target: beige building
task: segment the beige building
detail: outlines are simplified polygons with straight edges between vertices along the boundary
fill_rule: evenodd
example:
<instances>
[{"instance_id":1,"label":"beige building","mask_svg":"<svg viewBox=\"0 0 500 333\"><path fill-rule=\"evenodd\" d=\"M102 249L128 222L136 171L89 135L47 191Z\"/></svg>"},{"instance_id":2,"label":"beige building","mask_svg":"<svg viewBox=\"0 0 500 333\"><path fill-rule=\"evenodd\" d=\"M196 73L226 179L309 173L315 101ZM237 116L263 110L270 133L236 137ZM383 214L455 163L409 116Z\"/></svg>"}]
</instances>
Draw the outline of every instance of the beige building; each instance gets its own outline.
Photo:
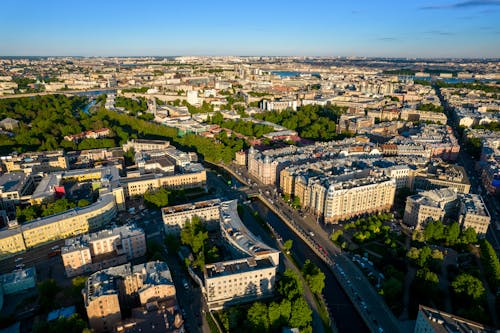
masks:
<instances>
[{"instance_id":1,"label":"beige building","mask_svg":"<svg viewBox=\"0 0 500 333\"><path fill-rule=\"evenodd\" d=\"M221 203L221 213L220 226L222 238L227 242L229 248L239 259L224 261L205 265L203 282L199 279L204 294L210 309L220 309L238 303L252 301L273 295L279 261L280 252L268 246L260 241L248 230L240 219L237 212L237 201L233 200ZM246 257L241 258L243 253Z\"/></svg>"},{"instance_id":2,"label":"beige building","mask_svg":"<svg viewBox=\"0 0 500 333\"><path fill-rule=\"evenodd\" d=\"M26 249L23 237L22 232L19 227L14 229L5 229L0 231L0 260L7 257L26 251Z\"/></svg>"},{"instance_id":3,"label":"beige building","mask_svg":"<svg viewBox=\"0 0 500 333\"><path fill-rule=\"evenodd\" d=\"M422 111L423 110L409 109L406 108L401 111L401 119L411 121L431 121L436 123L445 124L447 123L447 117L444 113L440 112Z\"/></svg>"},{"instance_id":4,"label":"beige building","mask_svg":"<svg viewBox=\"0 0 500 333\"><path fill-rule=\"evenodd\" d=\"M158 140L133 139L135 140L131 140L127 141L127 143L123 145L123 151L127 151L133 148L136 153L143 151L156 150L162 150L167 149L170 145L170 141Z\"/></svg>"},{"instance_id":5,"label":"beige building","mask_svg":"<svg viewBox=\"0 0 500 333\"><path fill-rule=\"evenodd\" d=\"M407 198L403 220L407 225L415 227L415 229L420 229L425 226L426 223L433 221L443 220L444 216L453 209L457 200L457 193L454 189L444 188L445 189L427 191L407 197Z\"/></svg>"},{"instance_id":6,"label":"beige building","mask_svg":"<svg viewBox=\"0 0 500 333\"><path fill-rule=\"evenodd\" d=\"M323 214L326 223L334 223L361 214L387 211L393 206L396 188L396 180L386 177L369 178L355 179L330 185L326 193Z\"/></svg>"},{"instance_id":7,"label":"beige building","mask_svg":"<svg viewBox=\"0 0 500 333\"><path fill-rule=\"evenodd\" d=\"M462 196L460 204L460 209L459 222L462 228L466 229L470 227L474 229L479 237L485 237L490 224L491 218L487 208L485 204L480 195L472 194L466 194Z\"/></svg>"},{"instance_id":8,"label":"beige building","mask_svg":"<svg viewBox=\"0 0 500 333\"><path fill-rule=\"evenodd\" d=\"M238 165L242 166L246 166L247 164L247 156L245 152L243 151L239 151L235 153L235 163Z\"/></svg>"},{"instance_id":9,"label":"beige building","mask_svg":"<svg viewBox=\"0 0 500 333\"><path fill-rule=\"evenodd\" d=\"M86 282L85 288L82 292L85 306L91 328L96 332L101 332L112 331L120 322L122 315L122 311L129 310L139 305L144 306L148 303L158 301L175 298L176 292L169 269L166 263L157 261L133 266L129 263L124 265L109 268L95 273L90 276Z\"/></svg>"},{"instance_id":10,"label":"beige building","mask_svg":"<svg viewBox=\"0 0 500 333\"><path fill-rule=\"evenodd\" d=\"M1 161L4 167L7 172L18 171L22 171L27 174L34 173L45 173L66 170L68 169L68 161L62 150L58 151L34 152L25 153L18 155L11 155L2 157Z\"/></svg>"},{"instance_id":11,"label":"beige building","mask_svg":"<svg viewBox=\"0 0 500 333\"><path fill-rule=\"evenodd\" d=\"M174 233L180 233L180 231L185 225L189 221L195 216L199 217L209 228L218 227L220 216L220 199L214 199L212 200L201 201L180 205L161 208L163 221L165 225L165 231L167 234Z\"/></svg>"},{"instance_id":12,"label":"beige building","mask_svg":"<svg viewBox=\"0 0 500 333\"><path fill-rule=\"evenodd\" d=\"M125 197L130 197L142 195L148 191L153 191L161 188L176 189L206 188L206 171L203 169L192 172L179 174L169 175L148 174L143 176L131 178L123 179L121 183L124 189Z\"/></svg>"},{"instance_id":13,"label":"beige building","mask_svg":"<svg viewBox=\"0 0 500 333\"><path fill-rule=\"evenodd\" d=\"M447 332L460 333L469 333L473 332L478 333L498 333L497 329L487 327L482 324L465 319L453 314L448 313L435 309L420 305L413 333L443 333Z\"/></svg>"},{"instance_id":14,"label":"beige building","mask_svg":"<svg viewBox=\"0 0 500 333\"><path fill-rule=\"evenodd\" d=\"M65 240L65 245L61 250L61 255L66 274L69 277L80 275L85 273L92 272L125 263L128 261L145 255L147 250L145 233L142 229L132 225L128 225L100 231L91 234Z\"/></svg>"},{"instance_id":15,"label":"beige building","mask_svg":"<svg viewBox=\"0 0 500 333\"><path fill-rule=\"evenodd\" d=\"M445 164L440 162L429 165L426 169L416 171L414 174L414 178L412 186L412 190L428 190L444 188L452 188L461 193L469 193L471 185L464 168L462 166Z\"/></svg>"},{"instance_id":16,"label":"beige building","mask_svg":"<svg viewBox=\"0 0 500 333\"><path fill-rule=\"evenodd\" d=\"M13 229L5 229L0 231L0 256L6 257L49 242L74 236L88 232L100 228L110 221L117 214L117 206L113 192L103 192L97 202L82 208L76 208L60 213L26 223Z\"/></svg>"}]
</instances>

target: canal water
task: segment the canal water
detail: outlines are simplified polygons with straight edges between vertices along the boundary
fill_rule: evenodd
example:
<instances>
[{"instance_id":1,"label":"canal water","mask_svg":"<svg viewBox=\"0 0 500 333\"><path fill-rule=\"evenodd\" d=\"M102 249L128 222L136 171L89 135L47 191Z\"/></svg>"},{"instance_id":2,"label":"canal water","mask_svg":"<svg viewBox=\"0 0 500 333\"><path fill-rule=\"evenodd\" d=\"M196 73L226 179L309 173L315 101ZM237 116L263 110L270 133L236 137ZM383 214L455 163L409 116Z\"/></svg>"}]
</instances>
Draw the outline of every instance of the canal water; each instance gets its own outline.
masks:
<instances>
[{"instance_id":1,"label":"canal water","mask_svg":"<svg viewBox=\"0 0 500 333\"><path fill-rule=\"evenodd\" d=\"M295 258L301 266L307 258L325 273L325 287L323 295L327 303L336 325L340 333L348 333L353 332L366 333L370 332L369 330L340 285L333 274L320 258L297 236L291 231L281 219L259 200L252 201L252 208L259 213L260 216L271 225L282 238L284 242L290 238L293 242L292 252L295 254Z\"/></svg>"}]
</instances>

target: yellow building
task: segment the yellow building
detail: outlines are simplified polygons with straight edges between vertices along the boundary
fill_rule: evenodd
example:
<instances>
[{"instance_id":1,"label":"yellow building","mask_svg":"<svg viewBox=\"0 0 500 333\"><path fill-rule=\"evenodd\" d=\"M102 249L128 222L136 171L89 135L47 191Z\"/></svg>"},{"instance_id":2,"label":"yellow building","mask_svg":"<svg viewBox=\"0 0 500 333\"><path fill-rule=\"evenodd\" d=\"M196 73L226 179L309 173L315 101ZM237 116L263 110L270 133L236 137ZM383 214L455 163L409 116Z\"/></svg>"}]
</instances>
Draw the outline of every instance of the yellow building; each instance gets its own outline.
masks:
<instances>
[{"instance_id":1,"label":"yellow building","mask_svg":"<svg viewBox=\"0 0 500 333\"><path fill-rule=\"evenodd\" d=\"M0 231L0 259L2 259L16 254L17 253L24 252L26 249L23 237L22 232L19 227L14 229L8 229Z\"/></svg>"},{"instance_id":2,"label":"yellow building","mask_svg":"<svg viewBox=\"0 0 500 333\"><path fill-rule=\"evenodd\" d=\"M148 191L153 191L162 188L175 189L206 188L206 172L204 169L197 172L181 174L160 176L152 174L150 174L138 177L125 179L121 182L124 188L125 197L129 197L142 195Z\"/></svg>"}]
</instances>

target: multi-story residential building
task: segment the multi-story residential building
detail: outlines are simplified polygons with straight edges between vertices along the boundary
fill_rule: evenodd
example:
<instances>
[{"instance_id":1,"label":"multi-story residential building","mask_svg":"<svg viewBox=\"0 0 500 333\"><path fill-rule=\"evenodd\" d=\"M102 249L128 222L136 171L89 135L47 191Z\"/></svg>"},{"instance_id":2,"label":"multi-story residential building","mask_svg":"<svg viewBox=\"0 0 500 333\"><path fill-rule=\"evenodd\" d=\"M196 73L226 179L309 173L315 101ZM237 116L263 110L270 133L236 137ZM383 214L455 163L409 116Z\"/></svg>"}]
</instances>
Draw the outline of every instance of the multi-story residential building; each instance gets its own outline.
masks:
<instances>
[{"instance_id":1,"label":"multi-story residential building","mask_svg":"<svg viewBox=\"0 0 500 333\"><path fill-rule=\"evenodd\" d=\"M206 170L201 167L191 168L189 172L182 173L171 175L149 174L137 177L122 179L121 182L126 197L142 195L148 191L153 191L162 188L175 189L206 188Z\"/></svg>"},{"instance_id":2,"label":"multi-story residential building","mask_svg":"<svg viewBox=\"0 0 500 333\"><path fill-rule=\"evenodd\" d=\"M480 195L474 194L465 194L461 197L460 204L459 222L463 230L470 227L474 229L479 237L485 237L491 220L491 218L486 206Z\"/></svg>"},{"instance_id":3,"label":"multi-story residential building","mask_svg":"<svg viewBox=\"0 0 500 333\"><path fill-rule=\"evenodd\" d=\"M0 176L0 209L4 208L3 209L11 211L15 205L19 203L22 199L26 200L33 192L35 188L35 184L32 176L25 173L17 172L10 172Z\"/></svg>"},{"instance_id":4,"label":"multi-story residential building","mask_svg":"<svg viewBox=\"0 0 500 333\"><path fill-rule=\"evenodd\" d=\"M478 333L494 333L498 332L497 329L489 328L479 323L448 313L435 309L421 305L420 305L413 333L442 333L446 332L461 333L469 333L473 332Z\"/></svg>"},{"instance_id":5,"label":"multi-story residential building","mask_svg":"<svg viewBox=\"0 0 500 333\"><path fill-rule=\"evenodd\" d=\"M437 112L425 111L414 109L404 108L401 112L401 119L411 121L429 121L434 122L440 124L447 124L447 116L441 112Z\"/></svg>"},{"instance_id":6,"label":"multi-story residential building","mask_svg":"<svg viewBox=\"0 0 500 333\"><path fill-rule=\"evenodd\" d=\"M386 177L370 177L345 181L330 185L326 192L323 215L326 223L334 223L339 221L345 219L362 214L369 213L381 212L389 210L393 206L396 187L396 180Z\"/></svg>"},{"instance_id":7,"label":"multi-story residential building","mask_svg":"<svg viewBox=\"0 0 500 333\"><path fill-rule=\"evenodd\" d=\"M280 252L267 246L255 237L245 226L240 219L237 212L237 200L221 203L221 214L220 225L222 237L229 244L228 248L238 259L231 260L205 265L203 279L197 278L197 282L201 285L210 309L220 309L236 303L252 301L272 295L274 288L279 260Z\"/></svg>"},{"instance_id":8,"label":"multi-story residential building","mask_svg":"<svg viewBox=\"0 0 500 333\"><path fill-rule=\"evenodd\" d=\"M297 100L293 99L277 99L272 101L268 100L264 100L262 101L260 106L263 110L270 111L282 111L289 108L295 111L297 110L298 104Z\"/></svg>"},{"instance_id":9,"label":"multi-story residential building","mask_svg":"<svg viewBox=\"0 0 500 333\"><path fill-rule=\"evenodd\" d=\"M29 222L11 229L0 230L0 257L7 257L30 248L36 247L49 242L85 233L100 228L110 221L116 216L117 210L117 205L115 197L112 191L104 189L101 193L98 201L88 206L81 208L76 208L60 213Z\"/></svg>"},{"instance_id":10,"label":"multi-story residential building","mask_svg":"<svg viewBox=\"0 0 500 333\"><path fill-rule=\"evenodd\" d=\"M156 140L134 139L133 140L129 140L126 144L123 144L123 151L127 151L133 148L136 153L138 152L152 150L162 150L167 149L170 145L170 141Z\"/></svg>"},{"instance_id":11,"label":"multi-story residential building","mask_svg":"<svg viewBox=\"0 0 500 333\"><path fill-rule=\"evenodd\" d=\"M247 164L247 156L245 152L243 151L239 151L235 153L235 163L238 165L242 166L246 166Z\"/></svg>"},{"instance_id":12,"label":"multi-story residential building","mask_svg":"<svg viewBox=\"0 0 500 333\"><path fill-rule=\"evenodd\" d=\"M4 229L0 230L0 259L2 259L26 251L26 248L23 236L22 230L19 228L15 228L11 229Z\"/></svg>"},{"instance_id":13,"label":"multi-story residential building","mask_svg":"<svg viewBox=\"0 0 500 333\"><path fill-rule=\"evenodd\" d=\"M220 215L220 199L213 199L211 200L201 201L179 205L161 208L163 221L165 225L165 233L179 233L181 229L185 226L186 222L190 221L195 216L201 219L210 230L219 225Z\"/></svg>"},{"instance_id":14,"label":"multi-story residential building","mask_svg":"<svg viewBox=\"0 0 500 333\"><path fill-rule=\"evenodd\" d=\"M7 172L18 171L22 171L27 174L34 173L45 173L66 170L68 169L68 161L62 150L58 151L34 152L25 153L18 155L14 154L1 157L1 163Z\"/></svg>"},{"instance_id":15,"label":"multi-story residential building","mask_svg":"<svg viewBox=\"0 0 500 333\"><path fill-rule=\"evenodd\" d=\"M391 178L394 178L396 182L396 189L399 190L403 188L410 188L413 182L413 169L406 165L395 165L390 167L383 169L385 175Z\"/></svg>"},{"instance_id":16,"label":"multi-story residential building","mask_svg":"<svg viewBox=\"0 0 500 333\"><path fill-rule=\"evenodd\" d=\"M92 274L88 279L82 292L85 306L91 328L97 332L101 332L112 331L120 322L123 311L129 310L140 305L145 307L147 303L171 299L175 299L176 292L169 269L166 263L157 261L133 266L129 263L124 265L109 268Z\"/></svg>"},{"instance_id":17,"label":"multi-story residential building","mask_svg":"<svg viewBox=\"0 0 500 333\"><path fill-rule=\"evenodd\" d=\"M360 128L365 127L369 127L374 125L374 118L358 115L343 114L341 115L337 129L338 133L346 132L351 133L357 133Z\"/></svg>"},{"instance_id":18,"label":"multi-story residential building","mask_svg":"<svg viewBox=\"0 0 500 333\"><path fill-rule=\"evenodd\" d=\"M427 190L443 188L452 188L461 193L469 193L471 185L468 178L465 170L462 166L446 164L439 161L434 161L424 169L418 170L415 172L412 190Z\"/></svg>"},{"instance_id":19,"label":"multi-story residential building","mask_svg":"<svg viewBox=\"0 0 500 333\"><path fill-rule=\"evenodd\" d=\"M128 261L145 255L147 250L145 233L142 229L132 225L127 225L108 230L104 230L87 235L83 235L75 238L67 239L61 250L61 255L67 276L70 277L103 269L125 263Z\"/></svg>"},{"instance_id":20,"label":"multi-story residential building","mask_svg":"<svg viewBox=\"0 0 500 333\"><path fill-rule=\"evenodd\" d=\"M432 190L424 192L407 197L407 198L403 220L405 224L415 227L416 230L424 227L427 222L441 220L455 208L457 199L457 193L454 189L446 188L436 190Z\"/></svg>"}]
</instances>

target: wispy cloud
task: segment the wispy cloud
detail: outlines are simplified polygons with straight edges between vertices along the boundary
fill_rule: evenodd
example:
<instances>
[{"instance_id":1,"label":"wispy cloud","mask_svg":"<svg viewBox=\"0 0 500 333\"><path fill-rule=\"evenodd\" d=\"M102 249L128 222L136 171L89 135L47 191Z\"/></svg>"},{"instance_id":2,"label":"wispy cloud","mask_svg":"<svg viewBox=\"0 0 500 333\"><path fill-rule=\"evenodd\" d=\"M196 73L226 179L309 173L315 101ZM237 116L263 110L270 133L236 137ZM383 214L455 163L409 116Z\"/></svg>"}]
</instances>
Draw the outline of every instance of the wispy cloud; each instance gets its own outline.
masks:
<instances>
[{"instance_id":1,"label":"wispy cloud","mask_svg":"<svg viewBox=\"0 0 500 333\"><path fill-rule=\"evenodd\" d=\"M430 30L423 33L434 35L445 36L450 36L455 35L454 33L445 31L435 30Z\"/></svg>"},{"instance_id":2,"label":"wispy cloud","mask_svg":"<svg viewBox=\"0 0 500 333\"><path fill-rule=\"evenodd\" d=\"M394 37L381 37L376 39L379 39L377 40L384 41L397 41L398 39Z\"/></svg>"},{"instance_id":3,"label":"wispy cloud","mask_svg":"<svg viewBox=\"0 0 500 333\"><path fill-rule=\"evenodd\" d=\"M447 9L451 9L472 8L476 7L495 6L500 6L500 0L466 0L468 1L463 1L452 3L446 4L432 5L420 7L420 9L426 10Z\"/></svg>"}]
</instances>

